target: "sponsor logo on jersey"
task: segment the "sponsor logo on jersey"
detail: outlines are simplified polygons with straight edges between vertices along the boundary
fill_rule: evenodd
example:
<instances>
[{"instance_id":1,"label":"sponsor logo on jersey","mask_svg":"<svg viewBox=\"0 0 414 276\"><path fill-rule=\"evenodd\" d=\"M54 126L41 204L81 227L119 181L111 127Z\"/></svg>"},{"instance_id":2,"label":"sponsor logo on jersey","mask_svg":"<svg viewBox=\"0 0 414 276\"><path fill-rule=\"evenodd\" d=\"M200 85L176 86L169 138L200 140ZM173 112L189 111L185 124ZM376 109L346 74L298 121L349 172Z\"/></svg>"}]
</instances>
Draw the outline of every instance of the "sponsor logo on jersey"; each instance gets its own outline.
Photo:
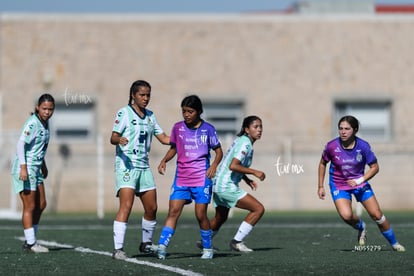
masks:
<instances>
[{"instance_id":1,"label":"sponsor logo on jersey","mask_svg":"<svg viewBox=\"0 0 414 276\"><path fill-rule=\"evenodd\" d=\"M209 137L205 134L202 134L200 137L200 138L202 144L206 144L207 142L207 138Z\"/></svg>"},{"instance_id":2,"label":"sponsor logo on jersey","mask_svg":"<svg viewBox=\"0 0 414 276\"><path fill-rule=\"evenodd\" d=\"M356 159L359 163L360 162L362 161L362 157L361 150L358 150L357 153Z\"/></svg>"},{"instance_id":3,"label":"sponsor logo on jersey","mask_svg":"<svg viewBox=\"0 0 414 276\"><path fill-rule=\"evenodd\" d=\"M130 181L130 177L129 173L125 173L123 179L126 183L127 182Z\"/></svg>"}]
</instances>

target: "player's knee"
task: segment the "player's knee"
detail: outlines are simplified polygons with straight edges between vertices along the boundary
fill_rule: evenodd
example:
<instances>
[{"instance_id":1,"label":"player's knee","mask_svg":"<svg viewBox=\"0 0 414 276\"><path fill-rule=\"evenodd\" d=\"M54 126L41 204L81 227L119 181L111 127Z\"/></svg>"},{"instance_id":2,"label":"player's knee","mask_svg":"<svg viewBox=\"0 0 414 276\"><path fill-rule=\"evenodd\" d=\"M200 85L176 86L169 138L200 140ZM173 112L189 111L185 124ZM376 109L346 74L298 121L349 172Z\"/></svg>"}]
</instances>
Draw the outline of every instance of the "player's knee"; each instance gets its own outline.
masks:
<instances>
[{"instance_id":1,"label":"player's knee","mask_svg":"<svg viewBox=\"0 0 414 276\"><path fill-rule=\"evenodd\" d=\"M122 207L118 210L116 218L117 217L118 219L117 220L121 221L125 221L125 219L128 219L131 212L131 209L124 207Z\"/></svg>"},{"instance_id":2,"label":"player's knee","mask_svg":"<svg viewBox=\"0 0 414 276\"><path fill-rule=\"evenodd\" d=\"M353 221L355 216L352 210L353 209L347 208L338 208L338 213L342 219L346 222L348 222Z\"/></svg>"},{"instance_id":3,"label":"player's knee","mask_svg":"<svg viewBox=\"0 0 414 276\"><path fill-rule=\"evenodd\" d=\"M144 216L147 217L155 217L157 212L157 206L152 206L149 208L145 208L144 211Z\"/></svg>"},{"instance_id":4,"label":"player's knee","mask_svg":"<svg viewBox=\"0 0 414 276\"><path fill-rule=\"evenodd\" d=\"M265 212L265 208L261 203L259 211L262 216Z\"/></svg>"},{"instance_id":5,"label":"player's knee","mask_svg":"<svg viewBox=\"0 0 414 276\"><path fill-rule=\"evenodd\" d=\"M28 212L33 213L36 209L36 205L34 203L30 203L28 204L24 204L23 209L24 212Z\"/></svg>"},{"instance_id":6,"label":"player's knee","mask_svg":"<svg viewBox=\"0 0 414 276\"><path fill-rule=\"evenodd\" d=\"M264 206L260 203L255 207L254 212L257 213L260 217L264 214L265 210Z\"/></svg>"},{"instance_id":7,"label":"player's knee","mask_svg":"<svg viewBox=\"0 0 414 276\"><path fill-rule=\"evenodd\" d=\"M386 220L385 214L384 216L383 214L378 218L374 218L374 219L377 224L378 225L379 225L383 224Z\"/></svg>"},{"instance_id":8,"label":"player's knee","mask_svg":"<svg viewBox=\"0 0 414 276\"><path fill-rule=\"evenodd\" d=\"M169 210L168 213L168 217L170 218L179 219L177 218L181 215L181 211L182 210L173 208Z\"/></svg>"},{"instance_id":9,"label":"player's knee","mask_svg":"<svg viewBox=\"0 0 414 276\"><path fill-rule=\"evenodd\" d=\"M353 222L353 216L350 212L349 214L347 213L343 214L345 213L341 213L340 215L343 221L349 224L352 224Z\"/></svg>"}]
</instances>

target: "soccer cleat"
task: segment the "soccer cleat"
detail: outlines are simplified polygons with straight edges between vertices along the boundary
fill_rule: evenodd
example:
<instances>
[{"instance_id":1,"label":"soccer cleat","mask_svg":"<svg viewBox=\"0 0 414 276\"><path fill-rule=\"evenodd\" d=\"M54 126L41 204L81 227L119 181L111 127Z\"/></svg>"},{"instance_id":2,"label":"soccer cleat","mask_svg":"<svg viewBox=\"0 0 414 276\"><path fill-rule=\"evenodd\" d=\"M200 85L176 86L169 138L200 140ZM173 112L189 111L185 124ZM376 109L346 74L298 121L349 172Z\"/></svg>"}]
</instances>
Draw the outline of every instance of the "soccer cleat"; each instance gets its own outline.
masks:
<instances>
[{"instance_id":1,"label":"soccer cleat","mask_svg":"<svg viewBox=\"0 0 414 276\"><path fill-rule=\"evenodd\" d=\"M27 244L27 242L26 241L23 245L23 250L27 252L41 253L45 253L49 252L49 249L36 243L31 245Z\"/></svg>"},{"instance_id":2,"label":"soccer cleat","mask_svg":"<svg viewBox=\"0 0 414 276\"><path fill-rule=\"evenodd\" d=\"M157 251L157 255L158 259L163 260L165 260L167 255L166 248L166 246L161 244L162 245L158 245Z\"/></svg>"},{"instance_id":3,"label":"soccer cleat","mask_svg":"<svg viewBox=\"0 0 414 276\"><path fill-rule=\"evenodd\" d=\"M242 252L252 252L253 250L249 248L241 241L237 241L233 239L230 243L229 245L231 250Z\"/></svg>"},{"instance_id":4,"label":"soccer cleat","mask_svg":"<svg viewBox=\"0 0 414 276\"><path fill-rule=\"evenodd\" d=\"M392 246L392 247L394 251L401 252L405 252L405 250L406 252L405 247L398 243L397 243Z\"/></svg>"},{"instance_id":5,"label":"soccer cleat","mask_svg":"<svg viewBox=\"0 0 414 276\"><path fill-rule=\"evenodd\" d=\"M202 250L204 249L202 243L201 239L200 241L199 239L196 243L196 247ZM213 246L213 250L215 251L219 251L219 250L218 248Z\"/></svg>"},{"instance_id":6,"label":"soccer cleat","mask_svg":"<svg viewBox=\"0 0 414 276\"><path fill-rule=\"evenodd\" d=\"M360 246L364 246L366 244L367 236L367 232L365 226L363 229L358 231L358 243Z\"/></svg>"},{"instance_id":7,"label":"soccer cleat","mask_svg":"<svg viewBox=\"0 0 414 276\"><path fill-rule=\"evenodd\" d=\"M123 260L127 259L127 256L125 252L121 249L115 249L113 252L112 257L113 259L118 260Z\"/></svg>"},{"instance_id":8,"label":"soccer cleat","mask_svg":"<svg viewBox=\"0 0 414 276\"><path fill-rule=\"evenodd\" d=\"M214 251L213 248L209 249L204 248L203 251L203 255L202 253L201 259L212 259L214 255Z\"/></svg>"},{"instance_id":9,"label":"soccer cleat","mask_svg":"<svg viewBox=\"0 0 414 276\"><path fill-rule=\"evenodd\" d=\"M153 253L157 252L157 246L152 244L151 242L141 242L140 246L139 247L139 251L145 253Z\"/></svg>"}]
</instances>

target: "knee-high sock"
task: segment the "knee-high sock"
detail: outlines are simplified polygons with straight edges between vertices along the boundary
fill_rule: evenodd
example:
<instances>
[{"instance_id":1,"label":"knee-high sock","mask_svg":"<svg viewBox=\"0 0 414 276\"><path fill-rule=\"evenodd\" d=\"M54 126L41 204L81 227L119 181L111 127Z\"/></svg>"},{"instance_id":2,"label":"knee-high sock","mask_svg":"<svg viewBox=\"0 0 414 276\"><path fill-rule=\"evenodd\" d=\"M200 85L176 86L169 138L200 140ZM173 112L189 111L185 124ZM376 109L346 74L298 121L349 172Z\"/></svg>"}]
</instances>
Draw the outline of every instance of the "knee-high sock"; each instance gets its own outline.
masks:
<instances>
[{"instance_id":1,"label":"knee-high sock","mask_svg":"<svg viewBox=\"0 0 414 276\"><path fill-rule=\"evenodd\" d=\"M390 244L390 245L394 245L398 243L398 242L395 236L393 229L390 227L389 229L381 233L383 234L383 235L387 240Z\"/></svg>"},{"instance_id":2,"label":"knee-high sock","mask_svg":"<svg viewBox=\"0 0 414 276\"><path fill-rule=\"evenodd\" d=\"M114 238L113 236L114 242L114 249L122 249L124 245L124 240L127 227L127 223L125 222L114 221L113 226L113 232Z\"/></svg>"},{"instance_id":3,"label":"knee-high sock","mask_svg":"<svg viewBox=\"0 0 414 276\"><path fill-rule=\"evenodd\" d=\"M200 229L200 234L202 242L202 244L203 248L210 249L212 248L212 231L211 229L207 230Z\"/></svg>"},{"instance_id":4,"label":"knee-high sock","mask_svg":"<svg viewBox=\"0 0 414 276\"><path fill-rule=\"evenodd\" d=\"M150 221L143 218L142 219L142 242L152 242L153 233L154 233L156 226L156 220L154 220Z\"/></svg>"},{"instance_id":5,"label":"knee-high sock","mask_svg":"<svg viewBox=\"0 0 414 276\"><path fill-rule=\"evenodd\" d=\"M357 224L353 226L354 228L361 231L362 230L365 228L365 224L361 218Z\"/></svg>"},{"instance_id":6,"label":"knee-high sock","mask_svg":"<svg viewBox=\"0 0 414 276\"><path fill-rule=\"evenodd\" d=\"M237 241L243 241L244 238L252 231L253 227L253 226L248 223L244 221L243 221L239 227L239 228L236 234L233 239Z\"/></svg>"},{"instance_id":7,"label":"knee-high sock","mask_svg":"<svg viewBox=\"0 0 414 276\"><path fill-rule=\"evenodd\" d=\"M25 229L24 228L24 233L25 239L27 244L32 245L36 242L35 232L33 227Z\"/></svg>"},{"instance_id":8,"label":"knee-high sock","mask_svg":"<svg viewBox=\"0 0 414 276\"><path fill-rule=\"evenodd\" d=\"M159 241L159 245L166 245L164 246L168 247L170 240L174 234L175 230L167 226L164 226L162 229L162 230Z\"/></svg>"}]
</instances>

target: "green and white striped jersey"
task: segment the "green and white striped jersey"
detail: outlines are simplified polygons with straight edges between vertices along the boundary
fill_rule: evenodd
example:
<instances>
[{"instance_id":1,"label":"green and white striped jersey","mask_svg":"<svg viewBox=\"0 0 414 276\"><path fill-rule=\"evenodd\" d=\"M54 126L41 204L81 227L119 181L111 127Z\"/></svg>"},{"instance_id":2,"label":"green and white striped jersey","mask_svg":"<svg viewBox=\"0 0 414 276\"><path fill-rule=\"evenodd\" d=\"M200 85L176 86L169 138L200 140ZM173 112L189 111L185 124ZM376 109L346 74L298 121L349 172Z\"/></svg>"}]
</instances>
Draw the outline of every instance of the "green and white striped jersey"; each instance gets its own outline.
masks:
<instances>
[{"instance_id":1,"label":"green and white striped jersey","mask_svg":"<svg viewBox=\"0 0 414 276\"><path fill-rule=\"evenodd\" d=\"M115 168L120 170L136 168L145 169L149 168L149 156L151 145L153 135L158 135L163 133L163 131L159 125L153 112L147 109L145 111L145 115L142 119L130 105L129 105L122 108L117 112L112 131L119 133L122 137L126 137L129 142L126 146L118 145L116 147L116 153Z\"/></svg>"},{"instance_id":2,"label":"green and white striped jersey","mask_svg":"<svg viewBox=\"0 0 414 276\"><path fill-rule=\"evenodd\" d=\"M234 191L237 187L242 179L243 174L230 170L229 167L233 159L234 158L238 159L244 167L250 167L252 162L253 154L253 146L251 141L248 136L244 135L236 138L231 146L226 153L221 162L215 178L213 188L213 192L221 192Z\"/></svg>"},{"instance_id":3,"label":"green and white striped jersey","mask_svg":"<svg viewBox=\"0 0 414 276\"><path fill-rule=\"evenodd\" d=\"M41 166L44 160L48 146L50 135L48 124L44 125L37 116L36 114L33 114L25 123L20 134L19 140L24 142L25 147L24 148L25 158L26 164L28 168L32 166ZM12 174L16 174L20 173L20 164L17 153L13 163L12 170Z\"/></svg>"}]
</instances>

